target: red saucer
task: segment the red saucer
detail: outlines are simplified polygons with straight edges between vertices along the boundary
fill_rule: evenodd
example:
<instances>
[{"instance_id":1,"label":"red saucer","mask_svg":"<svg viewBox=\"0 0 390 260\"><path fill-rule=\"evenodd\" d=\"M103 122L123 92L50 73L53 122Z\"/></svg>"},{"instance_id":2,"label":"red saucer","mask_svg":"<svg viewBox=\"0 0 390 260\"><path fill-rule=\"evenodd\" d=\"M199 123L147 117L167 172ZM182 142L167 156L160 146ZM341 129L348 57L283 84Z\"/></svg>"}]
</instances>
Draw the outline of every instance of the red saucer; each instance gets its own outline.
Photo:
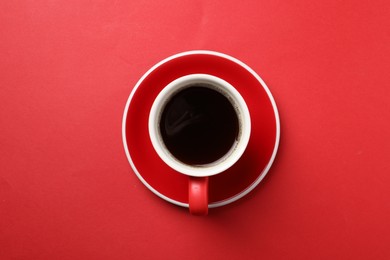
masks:
<instances>
[{"instance_id":1,"label":"red saucer","mask_svg":"<svg viewBox=\"0 0 390 260\"><path fill-rule=\"evenodd\" d=\"M276 154L279 142L280 132L279 116L275 102L269 90L261 78L245 64L236 59L224 54L208 51L190 51L171 56L152 67L139 81L130 95L124 112L122 132L126 155L134 171L141 181L155 194L172 203L182 206L188 207L188 177L173 170L162 161L152 147L148 132L148 116L154 100L162 89L172 81L180 77L190 74L202 73L217 76L228 82L238 90L245 100L250 111L252 128L249 143L246 150L238 162L228 170L220 174L210 177L209 184L209 207L221 206L232 202L244 196L259 184L266 174L271 166Z\"/></svg>"}]
</instances>

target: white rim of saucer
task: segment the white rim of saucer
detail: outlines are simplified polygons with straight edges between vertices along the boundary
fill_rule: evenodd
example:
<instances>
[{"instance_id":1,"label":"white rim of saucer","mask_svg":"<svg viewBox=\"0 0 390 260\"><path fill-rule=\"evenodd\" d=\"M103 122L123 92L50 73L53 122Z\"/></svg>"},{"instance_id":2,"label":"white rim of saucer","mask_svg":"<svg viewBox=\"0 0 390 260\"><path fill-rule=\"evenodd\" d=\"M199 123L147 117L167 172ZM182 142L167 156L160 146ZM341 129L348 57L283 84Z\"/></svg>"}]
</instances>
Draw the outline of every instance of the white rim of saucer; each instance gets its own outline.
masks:
<instances>
[{"instance_id":1,"label":"white rim of saucer","mask_svg":"<svg viewBox=\"0 0 390 260\"><path fill-rule=\"evenodd\" d=\"M227 59L239 65L244 68L254 76L260 83L260 84L266 92L271 102L275 116L276 126L276 135L274 147L271 157L266 166L255 181L247 188L234 196L227 199L209 204L209 209L226 205L238 200L246 195L256 187L265 177L272 165L276 156L280 140L280 122L278 110L274 99L269 89L265 83L257 73L247 65L238 59L223 53L207 50L192 50L178 53L162 60L149 69L138 81L132 90L126 103L122 121L122 140L127 158L134 172L144 185L156 195L165 200L176 205L189 208L189 204L174 200L162 194L152 187L142 176L137 169L132 159L127 146L126 131L126 120L127 114L132 98L140 85L155 69L161 66L161 65L179 57L197 54L213 55Z\"/></svg>"}]
</instances>

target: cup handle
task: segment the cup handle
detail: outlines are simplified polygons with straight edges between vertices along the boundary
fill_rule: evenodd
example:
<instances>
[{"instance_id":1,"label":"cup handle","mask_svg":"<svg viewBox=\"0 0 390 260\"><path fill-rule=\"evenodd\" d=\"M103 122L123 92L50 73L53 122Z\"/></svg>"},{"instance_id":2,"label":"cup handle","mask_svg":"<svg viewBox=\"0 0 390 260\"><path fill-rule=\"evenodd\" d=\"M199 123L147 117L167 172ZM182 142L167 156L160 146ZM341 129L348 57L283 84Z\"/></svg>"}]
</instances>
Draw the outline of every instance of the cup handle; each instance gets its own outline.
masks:
<instances>
[{"instance_id":1,"label":"cup handle","mask_svg":"<svg viewBox=\"0 0 390 260\"><path fill-rule=\"evenodd\" d=\"M194 177L190 176L189 179L189 190L189 209L191 214L196 215L207 215L208 213L208 187L209 177Z\"/></svg>"}]
</instances>

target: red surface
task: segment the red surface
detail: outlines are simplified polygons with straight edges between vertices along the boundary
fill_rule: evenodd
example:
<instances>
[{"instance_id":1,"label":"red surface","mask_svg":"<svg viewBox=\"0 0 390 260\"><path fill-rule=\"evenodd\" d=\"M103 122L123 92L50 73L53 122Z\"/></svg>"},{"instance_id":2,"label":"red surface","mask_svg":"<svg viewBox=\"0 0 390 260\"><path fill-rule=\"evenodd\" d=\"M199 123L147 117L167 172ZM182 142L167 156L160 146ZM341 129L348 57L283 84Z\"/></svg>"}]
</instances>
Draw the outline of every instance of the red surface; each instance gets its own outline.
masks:
<instances>
[{"instance_id":1,"label":"red surface","mask_svg":"<svg viewBox=\"0 0 390 260\"><path fill-rule=\"evenodd\" d=\"M0 259L140 259L144 258L197 259L201 257L233 259L390 259L390 220L390 138L389 81L390 53L390 6L388 1L330 1L152 1L0 1ZM121 118L127 97L140 76L156 62L175 53L192 49L210 49L226 53L238 58L258 72L271 90L277 102L281 118L281 143L276 161L264 181L246 197L230 205L210 210L208 217L193 217L184 209L163 201L150 192L131 171L123 150L121 136Z\"/></svg>"}]
</instances>

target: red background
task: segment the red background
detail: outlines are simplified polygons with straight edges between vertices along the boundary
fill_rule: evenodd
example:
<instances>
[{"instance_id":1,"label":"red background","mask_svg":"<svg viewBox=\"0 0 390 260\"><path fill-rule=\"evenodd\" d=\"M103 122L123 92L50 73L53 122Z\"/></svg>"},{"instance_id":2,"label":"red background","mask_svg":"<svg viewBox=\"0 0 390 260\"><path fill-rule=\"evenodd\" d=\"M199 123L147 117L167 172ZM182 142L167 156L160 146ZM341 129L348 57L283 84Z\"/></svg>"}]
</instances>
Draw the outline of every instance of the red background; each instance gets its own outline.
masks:
<instances>
[{"instance_id":1,"label":"red background","mask_svg":"<svg viewBox=\"0 0 390 260\"><path fill-rule=\"evenodd\" d=\"M387 1L75 1L0 1L0 259L198 259L204 257L218 259L390 259L390 222L389 107L390 5ZM195 217L188 214L187 210L167 203L150 192L132 172L122 146L121 123L124 107L131 90L139 78L155 63L173 54L191 49L208 49L223 52L242 60L260 74L275 97L281 117L281 142L276 161L264 181L246 197L230 205L211 210L208 217Z\"/></svg>"}]
</instances>

